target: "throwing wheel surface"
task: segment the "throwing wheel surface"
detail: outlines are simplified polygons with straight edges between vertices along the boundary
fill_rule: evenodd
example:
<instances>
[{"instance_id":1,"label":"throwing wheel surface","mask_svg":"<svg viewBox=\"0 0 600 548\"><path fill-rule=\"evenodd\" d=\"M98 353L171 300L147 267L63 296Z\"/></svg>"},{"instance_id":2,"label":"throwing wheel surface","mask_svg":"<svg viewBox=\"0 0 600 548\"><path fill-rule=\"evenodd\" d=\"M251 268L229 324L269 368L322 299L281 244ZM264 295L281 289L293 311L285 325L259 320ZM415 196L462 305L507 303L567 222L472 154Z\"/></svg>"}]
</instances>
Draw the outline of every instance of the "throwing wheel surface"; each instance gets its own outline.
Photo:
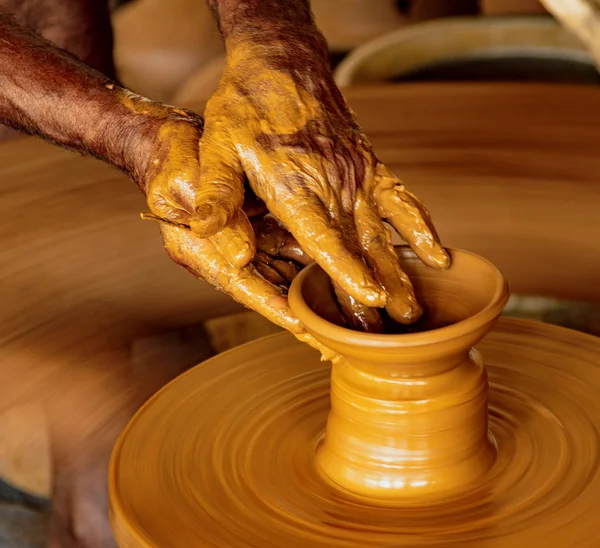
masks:
<instances>
[{"instance_id":1,"label":"throwing wheel surface","mask_svg":"<svg viewBox=\"0 0 600 548\"><path fill-rule=\"evenodd\" d=\"M442 546L497 548L541 546L548 548L599 547L600 476L598 466L600 411L600 339L557 327L532 322L502 319L479 346L488 368L490 387L490 429L498 448L497 462L486 479L467 499L434 507L391 508L363 505L346 498L319 477L314 465L314 451L324 431L329 405L329 366L319 361L318 354L286 333L265 338L212 358L174 380L150 400L129 423L115 449L110 475L111 520L117 540L122 548L258 547L393 547Z\"/></svg>"}]
</instances>

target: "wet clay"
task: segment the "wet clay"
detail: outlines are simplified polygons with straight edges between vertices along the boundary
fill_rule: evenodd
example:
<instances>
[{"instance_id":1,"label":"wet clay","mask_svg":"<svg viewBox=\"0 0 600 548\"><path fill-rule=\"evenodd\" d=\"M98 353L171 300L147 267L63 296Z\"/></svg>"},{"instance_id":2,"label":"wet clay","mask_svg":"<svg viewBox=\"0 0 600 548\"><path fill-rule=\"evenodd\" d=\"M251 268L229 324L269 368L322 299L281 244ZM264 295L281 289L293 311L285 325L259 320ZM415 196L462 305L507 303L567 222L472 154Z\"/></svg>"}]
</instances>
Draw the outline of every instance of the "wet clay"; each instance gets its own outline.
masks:
<instances>
[{"instance_id":1,"label":"wet clay","mask_svg":"<svg viewBox=\"0 0 600 548\"><path fill-rule=\"evenodd\" d=\"M595 518L600 488L598 465L598 429L600 410L595 387L600 387L600 340L550 325L502 319L466 358L465 351L489 330L507 291L494 266L472 255L453 252L453 267L445 273L427 269L409 252L403 252L402 262L426 311L420 334L385 336L346 331L336 325L340 320L331 289L322 286L318 267L311 266L297 277L291 294L294 310L306 320L310 310L316 312L306 327L310 332L347 354L330 368L320 362L318 354L285 334L262 339L213 358L175 380L151 399L126 428L114 451L110 475L110 503L113 529L120 546L130 548L157 546L270 547L448 546L498 548L529 546L533 543L553 548L598 546L600 537ZM420 455L427 464L418 475L396 469L387 486L381 476L361 492L348 480L365 478L377 460L397 463L401 456L418 472ZM363 467L356 473L333 479L326 454L345 444L343 456ZM422 438L402 416L412 413ZM464 274L476 264L479 284L473 284L475 274ZM347 424L352 417L373 428ZM487 415L483 413L488 372ZM403 446L396 428L408 435ZM380 496L395 490L394 501ZM483 370L479 355L485 356L486 366ZM411 487L421 494L411 498ZM384 414L382 400L389 403Z\"/></svg>"},{"instance_id":2,"label":"wet clay","mask_svg":"<svg viewBox=\"0 0 600 548\"><path fill-rule=\"evenodd\" d=\"M364 500L400 504L423 504L454 496L471 489L489 469L495 458L493 443L488 436L487 400L488 384L482 357L471 347L487 333L508 300L508 288L503 276L492 264L470 253L455 251L451 253L453 265L449 272L430 271L409 248L397 248L403 269L410 274L426 313L421 322L409 329L415 332L398 335L377 335L352 333L338 325L335 302L326 273L313 267L302 272L293 284L290 294L290 305L310 334L341 357L333 362L331 377L331 407L324 440L317 450L317 468L333 484Z\"/></svg>"},{"instance_id":3,"label":"wet clay","mask_svg":"<svg viewBox=\"0 0 600 548\"><path fill-rule=\"evenodd\" d=\"M362 305L361 314L369 307L384 308L398 323L411 324L419 318L422 311L415 298L410 280L401 270L390 242L391 236L382 221L387 221L417 252L425 262L434 268L447 268L448 260L426 208L376 157L370 144L329 74L315 60L328 54L317 38L313 50L300 41L294 66L309 65L310 71L290 71L286 64L290 58L279 49L255 44L236 34L227 40L227 57L222 78L205 109L206 121L200 147L199 187L195 192L195 212L190 221L190 229L200 237L211 237L234 219L244 200L244 174L253 192L265 203L269 210L296 238L306 253L317 261L337 283L339 291L348 296L346 303ZM261 266L261 273L270 279L278 277Z\"/></svg>"}]
</instances>

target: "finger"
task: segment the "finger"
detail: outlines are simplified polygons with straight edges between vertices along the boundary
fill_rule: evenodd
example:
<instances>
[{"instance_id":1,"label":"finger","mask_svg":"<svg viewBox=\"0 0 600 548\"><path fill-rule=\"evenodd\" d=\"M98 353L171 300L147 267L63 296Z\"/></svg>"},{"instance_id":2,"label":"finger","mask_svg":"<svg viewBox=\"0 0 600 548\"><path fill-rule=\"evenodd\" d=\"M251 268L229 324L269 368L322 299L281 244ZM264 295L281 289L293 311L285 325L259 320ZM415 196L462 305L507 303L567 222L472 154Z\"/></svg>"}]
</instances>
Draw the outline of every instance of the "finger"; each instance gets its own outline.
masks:
<instances>
[{"instance_id":1,"label":"finger","mask_svg":"<svg viewBox=\"0 0 600 548\"><path fill-rule=\"evenodd\" d=\"M274 257L279 257L299 264L305 267L313 262L309 255L305 252L295 239L285 228L281 226L273 216L268 214L261 217L254 218L251 222L256 235L257 245L257 250Z\"/></svg>"},{"instance_id":2,"label":"finger","mask_svg":"<svg viewBox=\"0 0 600 548\"><path fill-rule=\"evenodd\" d=\"M387 232L373 205L365 199L363 192L359 191L356 198L355 209L355 221L359 239L368 263L380 284L385 288L388 298L386 309L392 319L403 324L410 324L415 322L422 316L422 309L417 301L412 284L407 276L403 271Z\"/></svg>"},{"instance_id":3,"label":"finger","mask_svg":"<svg viewBox=\"0 0 600 548\"><path fill-rule=\"evenodd\" d=\"M243 210L249 218L253 218L268 213L266 205L263 201L256 197L254 193L249 186L250 185L245 185Z\"/></svg>"},{"instance_id":4,"label":"finger","mask_svg":"<svg viewBox=\"0 0 600 548\"><path fill-rule=\"evenodd\" d=\"M254 232L247 216L243 211L238 211L233 220L220 231L210 238L212 242L234 268L242 268L250 263L256 252L256 244Z\"/></svg>"},{"instance_id":5,"label":"finger","mask_svg":"<svg viewBox=\"0 0 600 548\"><path fill-rule=\"evenodd\" d=\"M288 286L289 286L300 271L300 268L290 261L287 261L275 258L271 258L269 265L282 276L285 280Z\"/></svg>"},{"instance_id":6,"label":"finger","mask_svg":"<svg viewBox=\"0 0 600 548\"><path fill-rule=\"evenodd\" d=\"M279 257L292 261L303 266L307 266L315 261L304 251L300 245L292 235L288 234L286 241L279 251Z\"/></svg>"},{"instance_id":7,"label":"finger","mask_svg":"<svg viewBox=\"0 0 600 548\"><path fill-rule=\"evenodd\" d=\"M242 269L236 268L229 264L210 240L200 238L189 230L162 223L160 227L167 253L177 263L183 266L195 275L205 280L218 289L225 292L242 304L260 313L276 324L293 332L302 331L298 320L292 315L285 297L280 289L273 286L261 277L251 265Z\"/></svg>"},{"instance_id":8,"label":"finger","mask_svg":"<svg viewBox=\"0 0 600 548\"><path fill-rule=\"evenodd\" d=\"M250 265L242 269L233 268L208 239L202 239L189 230L165 223L159 223L166 250L173 261L182 266L196 276L205 280L218 289L228 294L238 302L263 316L275 324L293 333L296 338L308 344L320 352L323 360L332 360L337 358L337 354L321 344L303 329L298 319L293 316L287 300L281 289L270 284Z\"/></svg>"},{"instance_id":9,"label":"finger","mask_svg":"<svg viewBox=\"0 0 600 548\"><path fill-rule=\"evenodd\" d=\"M152 213L158 217L173 223L188 225L195 208L194 195L195 186L199 179L200 170L197 153L198 147L198 132L194 125L169 122L161 129L161 137L168 145L168 151L185 151L178 154L174 152L167 153L161 162L158 158L151 163L146 182L142 189L146 195L148 204Z\"/></svg>"},{"instance_id":10,"label":"finger","mask_svg":"<svg viewBox=\"0 0 600 548\"><path fill-rule=\"evenodd\" d=\"M254 258L253 263L262 276L275 285L285 288L286 293L293 280L300 271L300 268L290 261L287 261L272 257L262 252L258 252Z\"/></svg>"},{"instance_id":11,"label":"finger","mask_svg":"<svg viewBox=\"0 0 600 548\"><path fill-rule=\"evenodd\" d=\"M257 246L257 250L272 256L278 255L286 240L288 233L277 221L273 216L267 214L262 216L251 219L251 224L256 236Z\"/></svg>"},{"instance_id":12,"label":"finger","mask_svg":"<svg viewBox=\"0 0 600 548\"><path fill-rule=\"evenodd\" d=\"M442 246L428 211L418 198L406 190L401 181L390 173L384 165L378 164L376 171L373 192L373 198L378 209L379 216L391 224L401 237L405 240L424 263L435 269L447 269L450 265L450 256Z\"/></svg>"},{"instance_id":13,"label":"finger","mask_svg":"<svg viewBox=\"0 0 600 548\"><path fill-rule=\"evenodd\" d=\"M261 253L258 253L254 260L253 264L256 269L261 275L264 278L270 283L281 288L286 292L289 285L284 277L275 269L270 264L269 256Z\"/></svg>"},{"instance_id":14,"label":"finger","mask_svg":"<svg viewBox=\"0 0 600 548\"><path fill-rule=\"evenodd\" d=\"M334 283L333 286L336 297L339 304L348 327L355 330L370 333L383 333L384 331L382 319L378 310L359 303L352 297L340 288L338 284Z\"/></svg>"},{"instance_id":15,"label":"finger","mask_svg":"<svg viewBox=\"0 0 600 548\"><path fill-rule=\"evenodd\" d=\"M199 183L195 195L195 210L190 222L190 227L194 233L203 238L211 237L231 223L243 206L244 198L244 179L243 172L236 153L228 148L218 144L211 138L210 134L205 133L200 143L200 155L201 159Z\"/></svg>"},{"instance_id":16,"label":"finger","mask_svg":"<svg viewBox=\"0 0 600 548\"><path fill-rule=\"evenodd\" d=\"M354 238L355 234L354 229L348 229L345 234L333 223L331 218L317 197L303 193L302 189L294 187L293 192L286 193L284 188L277 196L277 201L264 196L267 206L277 219L282 221L308 255L313 258L340 287L359 302L368 306L383 307L386 301L386 294L374 277L365 263Z\"/></svg>"}]
</instances>

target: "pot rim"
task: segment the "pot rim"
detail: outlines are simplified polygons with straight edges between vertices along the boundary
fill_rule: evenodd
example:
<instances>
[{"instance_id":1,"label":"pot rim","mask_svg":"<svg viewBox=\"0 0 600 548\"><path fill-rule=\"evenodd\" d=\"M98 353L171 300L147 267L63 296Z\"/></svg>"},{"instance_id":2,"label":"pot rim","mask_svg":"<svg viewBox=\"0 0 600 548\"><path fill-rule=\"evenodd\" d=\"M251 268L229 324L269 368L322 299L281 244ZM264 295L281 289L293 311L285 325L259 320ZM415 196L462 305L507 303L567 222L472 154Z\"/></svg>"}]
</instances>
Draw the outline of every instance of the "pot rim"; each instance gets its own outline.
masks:
<instances>
[{"instance_id":1,"label":"pot rim","mask_svg":"<svg viewBox=\"0 0 600 548\"><path fill-rule=\"evenodd\" d=\"M485 307L475 314L450 325L422 332L402 334L375 334L356 331L331 323L314 312L307 303L302 294L302 289L313 273L323 269L316 263L307 266L294 278L289 291L288 298L292 313L296 315L306 330L318 339L322 337L334 341L358 346L384 348L413 347L445 342L473 333L491 323L500 315L510 296L508 283L503 274L493 263L477 254L465 250L446 247L446 251L450 254L453 262L458 255L469 256L491 269L496 279L493 293ZM394 247L417 257L413 250L407 244Z\"/></svg>"}]
</instances>

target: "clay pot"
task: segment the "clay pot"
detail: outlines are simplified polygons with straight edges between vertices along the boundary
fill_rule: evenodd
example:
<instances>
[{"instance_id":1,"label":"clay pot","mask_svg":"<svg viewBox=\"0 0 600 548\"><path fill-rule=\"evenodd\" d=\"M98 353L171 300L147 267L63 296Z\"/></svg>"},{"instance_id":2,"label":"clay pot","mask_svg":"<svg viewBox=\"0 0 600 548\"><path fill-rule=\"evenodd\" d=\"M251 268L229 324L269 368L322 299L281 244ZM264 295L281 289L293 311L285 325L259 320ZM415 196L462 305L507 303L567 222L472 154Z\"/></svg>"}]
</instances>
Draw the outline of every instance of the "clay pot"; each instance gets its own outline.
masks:
<instances>
[{"instance_id":1,"label":"clay pot","mask_svg":"<svg viewBox=\"0 0 600 548\"><path fill-rule=\"evenodd\" d=\"M536 17L508 18L456 18L437 20L411 26L391 33L358 48L342 61L335 71L335 79L339 86L345 87L351 85L394 81L428 67L462 59L483 59L492 60L503 57L533 59L538 59L547 63L550 58L562 63L566 61L593 67L592 58L581 42L549 17Z\"/></svg>"},{"instance_id":2,"label":"clay pot","mask_svg":"<svg viewBox=\"0 0 600 548\"><path fill-rule=\"evenodd\" d=\"M465 251L451 251L452 267L446 272L435 271L425 266L408 247L400 247L396 249L426 312L423 320L408 333L393 335L378 335L355 332L340 326L339 313L328 276L316 264L308 267L294 280L290 292L290 303L294 312L312 335L342 356L333 364L331 378L331 405L325 437L317 452L317 465L323 475L343 490L360 497L385 501L425 503L430 500L455 496L474 485L491 468L495 455L494 446L488 435L487 378L482 358L472 347L489 331L509 298L508 286L502 274L488 261Z\"/></svg>"},{"instance_id":3,"label":"clay pot","mask_svg":"<svg viewBox=\"0 0 600 548\"><path fill-rule=\"evenodd\" d=\"M139 0L119 9L115 14L113 20L115 39L115 61L119 77L124 84L136 92L156 100L170 101L176 90L196 71L224 51L221 37L216 24L205 2L193 0L171 0L167 3L160 0Z\"/></svg>"}]
</instances>

